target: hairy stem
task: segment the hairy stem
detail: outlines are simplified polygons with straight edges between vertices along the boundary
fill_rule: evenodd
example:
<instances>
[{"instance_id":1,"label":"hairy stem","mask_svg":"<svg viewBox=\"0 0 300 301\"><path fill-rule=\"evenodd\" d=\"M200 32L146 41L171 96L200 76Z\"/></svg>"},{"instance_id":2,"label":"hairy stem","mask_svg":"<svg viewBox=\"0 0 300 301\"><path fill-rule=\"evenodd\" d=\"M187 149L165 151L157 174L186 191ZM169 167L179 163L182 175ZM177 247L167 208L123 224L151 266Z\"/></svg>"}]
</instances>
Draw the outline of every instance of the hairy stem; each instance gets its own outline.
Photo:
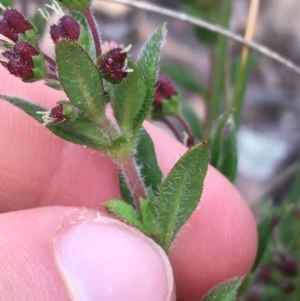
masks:
<instances>
[{"instance_id":1,"label":"hairy stem","mask_svg":"<svg viewBox=\"0 0 300 301\"><path fill-rule=\"evenodd\" d=\"M174 135L179 142L183 142L181 135L178 131L176 127L172 124L168 118L165 118L161 121L167 125Z\"/></svg>"},{"instance_id":2,"label":"hairy stem","mask_svg":"<svg viewBox=\"0 0 300 301\"><path fill-rule=\"evenodd\" d=\"M138 166L137 166L133 155L126 156L128 157L123 158L118 161L119 165L120 168L125 178L131 192L134 202L138 214L141 214L140 202L140 198L147 199L148 199L146 189L139 171Z\"/></svg>"},{"instance_id":3,"label":"hairy stem","mask_svg":"<svg viewBox=\"0 0 300 301\"><path fill-rule=\"evenodd\" d=\"M100 38L95 19L90 9L83 13L88 23L94 40L96 53L96 56L99 57L102 53Z\"/></svg>"},{"instance_id":4,"label":"hairy stem","mask_svg":"<svg viewBox=\"0 0 300 301\"><path fill-rule=\"evenodd\" d=\"M119 132L118 130L106 116L105 114L104 116L102 116L100 120L94 120L94 121L103 131L108 137L111 141L112 141L119 137Z\"/></svg>"},{"instance_id":5,"label":"hairy stem","mask_svg":"<svg viewBox=\"0 0 300 301\"><path fill-rule=\"evenodd\" d=\"M52 58L47 55L48 54L43 53L44 58L48 63L50 66L51 67L56 68L56 63Z\"/></svg>"},{"instance_id":6,"label":"hairy stem","mask_svg":"<svg viewBox=\"0 0 300 301\"><path fill-rule=\"evenodd\" d=\"M47 78L47 79L52 80L60 81L59 80L59 79L57 75L53 73L48 73Z\"/></svg>"},{"instance_id":7,"label":"hairy stem","mask_svg":"<svg viewBox=\"0 0 300 301\"><path fill-rule=\"evenodd\" d=\"M190 137L192 136L192 137L194 136L191 131L190 127L186 121L185 118L184 119L181 115L177 115L176 117L178 121L179 121L183 128Z\"/></svg>"}]
</instances>

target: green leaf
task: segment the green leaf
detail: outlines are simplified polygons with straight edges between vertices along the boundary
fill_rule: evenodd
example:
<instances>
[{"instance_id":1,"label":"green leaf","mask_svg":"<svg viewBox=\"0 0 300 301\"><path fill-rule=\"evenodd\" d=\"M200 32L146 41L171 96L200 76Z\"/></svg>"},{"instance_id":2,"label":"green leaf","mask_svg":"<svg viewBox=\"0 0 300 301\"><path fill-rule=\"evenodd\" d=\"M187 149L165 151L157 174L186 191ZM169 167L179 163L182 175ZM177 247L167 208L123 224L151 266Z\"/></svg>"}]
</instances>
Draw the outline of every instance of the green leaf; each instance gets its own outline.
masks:
<instances>
[{"instance_id":1,"label":"green leaf","mask_svg":"<svg viewBox=\"0 0 300 301\"><path fill-rule=\"evenodd\" d=\"M33 77L30 79L23 79L24 82L34 82L45 78L47 74L47 69L45 64L45 60L43 54L38 54L40 55L33 56L32 59L34 68L33 69Z\"/></svg>"},{"instance_id":2,"label":"green leaf","mask_svg":"<svg viewBox=\"0 0 300 301\"><path fill-rule=\"evenodd\" d=\"M298 205L300 201L300 163L299 161L297 171L295 175L295 177L293 181L292 187L289 194L289 199L291 204L293 204Z\"/></svg>"},{"instance_id":3,"label":"green leaf","mask_svg":"<svg viewBox=\"0 0 300 301\"><path fill-rule=\"evenodd\" d=\"M268 244L271 235L274 228L282 218L282 211L279 207L277 210L273 210L270 215L264 218L258 225L258 248L254 264L253 265L251 271L255 271L262 259Z\"/></svg>"},{"instance_id":4,"label":"green leaf","mask_svg":"<svg viewBox=\"0 0 300 301\"><path fill-rule=\"evenodd\" d=\"M46 20L38 10L33 16L30 21L34 24L37 30L38 34L40 37L43 36L47 25L47 21ZM43 8L47 11L48 11L47 8Z\"/></svg>"},{"instance_id":5,"label":"green leaf","mask_svg":"<svg viewBox=\"0 0 300 301\"><path fill-rule=\"evenodd\" d=\"M164 117L173 116L177 116L180 112L181 96L177 93L174 95L169 99L163 99L162 102L162 113Z\"/></svg>"},{"instance_id":6,"label":"green leaf","mask_svg":"<svg viewBox=\"0 0 300 301\"><path fill-rule=\"evenodd\" d=\"M203 300L204 301L234 301L236 298L238 289L241 284L241 279L239 278L234 278L220 284L213 289L207 294Z\"/></svg>"},{"instance_id":7,"label":"green leaf","mask_svg":"<svg viewBox=\"0 0 300 301\"><path fill-rule=\"evenodd\" d=\"M120 200L109 200L109 201L105 203L105 209L110 213L123 220L127 223L137 228L143 232L145 232L144 226L143 226L137 213L137 212L134 207Z\"/></svg>"},{"instance_id":8,"label":"green leaf","mask_svg":"<svg viewBox=\"0 0 300 301\"><path fill-rule=\"evenodd\" d=\"M159 235L160 231L157 212L157 206L152 201L141 199L141 210L142 222L145 229L147 235L153 239L158 243L159 243Z\"/></svg>"},{"instance_id":9,"label":"green leaf","mask_svg":"<svg viewBox=\"0 0 300 301\"><path fill-rule=\"evenodd\" d=\"M88 115L92 120L97 121L105 114L106 99L105 98L102 80L100 72L97 67L91 59L88 53L79 45L71 41L63 40L57 42L56 47L56 59L60 81L62 86L70 101L77 107Z\"/></svg>"},{"instance_id":10,"label":"green leaf","mask_svg":"<svg viewBox=\"0 0 300 301\"><path fill-rule=\"evenodd\" d=\"M215 167L232 182L234 181L237 170L238 158L237 153L236 130L234 120L232 114L224 114L218 119L217 123L211 132L210 138L211 164Z\"/></svg>"},{"instance_id":11,"label":"green leaf","mask_svg":"<svg viewBox=\"0 0 300 301\"><path fill-rule=\"evenodd\" d=\"M125 177L120 169L119 174L119 185L120 191L124 201L129 204L133 206L134 206L134 202L133 197L126 181Z\"/></svg>"},{"instance_id":12,"label":"green leaf","mask_svg":"<svg viewBox=\"0 0 300 301\"><path fill-rule=\"evenodd\" d=\"M153 143L151 138L145 129L141 128L139 134L137 142L136 150L134 156L136 160L137 165L140 166L140 171L145 185L148 189L150 187L154 195L154 196L158 196L160 186L162 182L163 177L160 169L157 162ZM123 197L126 202L133 205L133 199L124 177L120 172L119 178L120 188Z\"/></svg>"},{"instance_id":13,"label":"green leaf","mask_svg":"<svg viewBox=\"0 0 300 301\"><path fill-rule=\"evenodd\" d=\"M163 180L163 176L157 162L156 157L154 146L151 138L144 128L141 128L138 138L135 156L137 164L140 166L140 171L144 181L146 187L151 187L152 190L155 196L158 196L160 186Z\"/></svg>"},{"instance_id":14,"label":"green leaf","mask_svg":"<svg viewBox=\"0 0 300 301\"><path fill-rule=\"evenodd\" d=\"M82 13L78 11L70 11L71 16L75 18L78 22L80 25L80 35L78 40L77 41L78 44L83 47L83 49L87 51L94 62L96 63L96 54L94 41L92 35L88 32L90 31L89 26L86 20L86 19Z\"/></svg>"},{"instance_id":15,"label":"green leaf","mask_svg":"<svg viewBox=\"0 0 300 301\"><path fill-rule=\"evenodd\" d=\"M33 28L29 30L28 30L24 33L19 33L18 36L18 41L24 41L29 43L35 46L38 46L38 34L34 24L31 23L30 20L27 20Z\"/></svg>"},{"instance_id":16,"label":"green leaf","mask_svg":"<svg viewBox=\"0 0 300 301\"><path fill-rule=\"evenodd\" d=\"M84 12L89 9L91 4L91 0L58 0L58 4L59 3L63 6L71 10L80 11Z\"/></svg>"},{"instance_id":17,"label":"green leaf","mask_svg":"<svg viewBox=\"0 0 300 301\"><path fill-rule=\"evenodd\" d=\"M150 111L152 105L156 79L159 57L159 52L166 35L166 28L165 23L163 26L159 27L153 35L145 45L137 63L138 68L140 69L145 81L147 90L146 91L146 96L144 100L142 108L135 120L134 130L137 132Z\"/></svg>"},{"instance_id":18,"label":"green leaf","mask_svg":"<svg viewBox=\"0 0 300 301\"><path fill-rule=\"evenodd\" d=\"M58 81L54 80L46 80L44 84L47 86L56 90L63 90L63 89Z\"/></svg>"},{"instance_id":19,"label":"green leaf","mask_svg":"<svg viewBox=\"0 0 300 301\"><path fill-rule=\"evenodd\" d=\"M158 201L158 210L160 227L162 231L160 244L166 251L169 248L174 237L181 227L187 220L196 208L199 202L203 187L203 183L206 173L209 159L209 155L206 143L202 143L197 145L186 152L179 160L172 169L161 186Z\"/></svg>"},{"instance_id":20,"label":"green leaf","mask_svg":"<svg viewBox=\"0 0 300 301\"><path fill-rule=\"evenodd\" d=\"M77 119L64 122L64 123L52 125L49 125L46 127L56 135L70 142L86 146L94 149L99 150L106 152L109 147L109 142L106 137L99 129L99 128L88 119L81 114ZM47 111L46 109L36 104L31 103L25 100L19 98L0 95L1 98L20 108L26 113L38 121L38 122L43 123L42 115L36 112Z\"/></svg>"},{"instance_id":21,"label":"green leaf","mask_svg":"<svg viewBox=\"0 0 300 301\"><path fill-rule=\"evenodd\" d=\"M2 5L5 7L12 7L13 5L13 0L1 0ZM0 12L2 12L2 10L0 7Z\"/></svg>"},{"instance_id":22,"label":"green leaf","mask_svg":"<svg viewBox=\"0 0 300 301\"><path fill-rule=\"evenodd\" d=\"M133 128L134 121L142 107L145 98L146 92L146 86L142 75L138 67L132 60L128 58L128 67L134 71L129 73L124 80L117 84L112 86L113 92L113 99L112 104L114 115L120 127L123 131L125 135L131 136Z\"/></svg>"},{"instance_id":23,"label":"green leaf","mask_svg":"<svg viewBox=\"0 0 300 301\"><path fill-rule=\"evenodd\" d=\"M201 129L201 122L198 116L195 112L189 105L189 104L183 101L181 103L181 113L188 124L192 133L196 138L200 140L202 138Z\"/></svg>"}]
</instances>

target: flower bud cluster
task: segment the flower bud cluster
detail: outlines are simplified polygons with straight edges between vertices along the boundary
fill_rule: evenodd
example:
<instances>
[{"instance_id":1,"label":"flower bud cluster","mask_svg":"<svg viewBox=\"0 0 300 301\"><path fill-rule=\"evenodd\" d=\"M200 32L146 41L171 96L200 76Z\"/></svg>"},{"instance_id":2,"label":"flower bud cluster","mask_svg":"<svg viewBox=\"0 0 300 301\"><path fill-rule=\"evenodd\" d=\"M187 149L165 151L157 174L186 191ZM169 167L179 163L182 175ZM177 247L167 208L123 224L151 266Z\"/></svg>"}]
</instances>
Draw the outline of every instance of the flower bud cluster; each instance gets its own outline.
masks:
<instances>
[{"instance_id":1,"label":"flower bud cluster","mask_svg":"<svg viewBox=\"0 0 300 301\"><path fill-rule=\"evenodd\" d=\"M159 75L157 79L156 86L155 95L154 93L153 107L157 109L161 109L162 107L162 101L165 99L171 99L175 94L176 96L176 91L172 83L168 77L164 75Z\"/></svg>"},{"instance_id":2,"label":"flower bud cluster","mask_svg":"<svg viewBox=\"0 0 300 301\"><path fill-rule=\"evenodd\" d=\"M289 255L287 254L282 253L278 253L275 258L275 264L282 274L289 276L295 276L297 275L298 265L297 260Z\"/></svg>"},{"instance_id":3,"label":"flower bud cluster","mask_svg":"<svg viewBox=\"0 0 300 301\"><path fill-rule=\"evenodd\" d=\"M63 39L67 39L75 41L77 41L80 35L80 26L76 19L70 16L65 15L60 19L58 24L56 25L57 24L52 25L50 29L50 33L52 40L56 43L58 40Z\"/></svg>"},{"instance_id":4,"label":"flower bud cluster","mask_svg":"<svg viewBox=\"0 0 300 301\"><path fill-rule=\"evenodd\" d=\"M53 124L59 124L64 122L67 120L71 120L75 115L75 109L73 105L70 102L66 101L61 101L57 103L57 105L48 111L41 111L37 112L37 113L42 115L43 123L44 125Z\"/></svg>"},{"instance_id":5,"label":"flower bud cluster","mask_svg":"<svg viewBox=\"0 0 300 301\"><path fill-rule=\"evenodd\" d=\"M18 34L22 34L31 29L31 27L30 23L26 20L24 16L14 9L5 9L3 14L0 17L0 34L1 34L14 42L18 42Z\"/></svg>"},{"instance_id":6,"label":"flower bud cluster","mask_svg":"<svg viewBox=\"0 0 300 301\"><path fill-rule=\"evenodd\" d=\"M113 83L116 83L121 81L133 70L127 69L128 58L127 60L127 52L128 48L123 49L121 48L114 48L109 51L105 54L103 56L100 61L99 67L105 79Z\"/></svg>"},{"instance_id":7,"label":"flower bud cluster","mask_svg":"<svg viewBox=\"0 0 300 301\"><path fill-rule=\"evenodd\" d=\"M0 61L1 64L8 69L9 72L14 75L23 79L31 79L34 75L34 71L33 56L39 55L39 51L34 47L30 44L26 42L17 42L14 46L12 50L9 50L2 53L3 60Z\"/></svg>"}]
</instances>

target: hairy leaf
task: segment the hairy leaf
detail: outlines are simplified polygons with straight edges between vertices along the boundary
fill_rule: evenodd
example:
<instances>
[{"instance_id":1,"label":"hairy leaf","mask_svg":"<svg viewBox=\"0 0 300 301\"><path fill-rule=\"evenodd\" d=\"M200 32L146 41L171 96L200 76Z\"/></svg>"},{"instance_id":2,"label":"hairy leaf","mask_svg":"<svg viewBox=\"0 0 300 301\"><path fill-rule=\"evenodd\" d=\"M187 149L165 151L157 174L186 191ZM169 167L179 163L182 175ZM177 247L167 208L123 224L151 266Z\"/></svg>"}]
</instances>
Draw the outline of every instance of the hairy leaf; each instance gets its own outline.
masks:
<instances>
[{"instance_id":1,"label":"hairy leaf","mask_svg":"<svg viewBox=\"0 0 300 301\"><path fill-rule=\"evenodd\" d=\"M137 65L141 71L145 81L147 90L146 91L146 96L143 103L142 107L138 115L135 119L135 123L134 128L137 133L142 123L147 116L150 110L152 105L158 66L159 56L159 52L165 37L166 33L166 26L164 25L157 29L157 30L145 45L137 63Z\"/></svg>"},{"instance_id":2,"label":"hairy leaf","mask_svg":"<svg viewBox=\"0 0 300 301\"><path fill-rule=\"evenodd\" d=\"M75 18L81 26L80 30L80 34L79 38L77 42L79 45L83 47L83 49L87 51L94 62L96 62L96 57L95 46L94 41L91 34L89 32L89 26L84 16L81 12L77 11L70 11L71 16Z\"/></svg>"},{"instance_id":3,"label":"hairy leaf","mask_svg":"<svg viewBox=\"0 0 300 301\"><path fill-rule=\"evenodd\" d=\"M109 201L105 203L105 209L110 213L120 218L126 222L127 223L137 228L143 232L145 232L144 226L143 226L137 213L137 212L134 207L123 201L119 200L109 200Z\"/></svg>"},{"instance_id":4,"label":"hairy leaf","mask_svg":"<svg viewBox=\"0 0 300 301\"><path fill-rule=\"evenodd\" d=\"M105 113L105 107L106 103L101 75L97 67L91 59L88 53L79 45L71 41L62 40L57 42L56 47L56 58L59 76L61 84L70 100L73 104L88 115L93 120L99 120Z\"/></svg>"},{"instance_id":5,"label":"hairy leaf","mask_svg":"<svg viewBox=\"0 0 300 301\"><path fill-rule=\"evenodd\" d=\"M236 129L234 121L232 114L223 114L218 120L210 135L211 164L215 167L224 175L231 181L234 181L237 169L238 160L237 151L236 133Z\"/></svg>"},{"instance_id":6,"label":"hairy leaf","mask_svg":"<svg viewBox=\"0 0 300 301\"><path fill-rule=\"evenodd\" d=\"M64 123L52 125L47 125L47 128L51 131L56 135L70 142L82 145L105 152L109 146L109 142L106 137L99 129L99 128L88 119L81 115L77 119L64 122ZM38 105L19 98L6 96L1 95L0 97L23 110L26 113L38 121L38 122L43 123L42 115L36 112L47 111L46 109Z\"/></svg>"},{"instance_id":7,"label":"hairy leaf","mask_svg":"<svg viewBox=\"0 0 300 301\"><path fill-rule=\"evenodd\" d=\"M120 127L123 131L125 135L127 134L131 136L134 124L134 121L142 107L145 98L146 92L146 86L142 75L139 69L136 65L132 60L128 58L128 68L134 70L126 76L126 78L119 83L113 86L113 98L112 105L114 113Z\"/></svg>"},{"instance_id":8,"label":"hairy leaf","mask_svg":"<svg viewBox=\"0 0 300 301\"><path fill-rule=\"evenodd\" d=\"M203 300L204 301L233 301L236 299L238 288L240 287L241 283L241 279L239 278L234 278L220 284L210 291Z\"/></svg>"},{"instance_id":9,"label":"hairy leaf","mask_svg":"<svg viewBox=\"0 0 300 301\"><path fill-rule=\"evenodd\" d=\"M192 148L185 153L174 166L161 186L158 201L158 207L160 228L162 231L160 245L167 251L173 239L181 227L188 219L199 203L202 192L204 179L207 171L209 156L206 143L202 143Z\"/></svg>"}]
</instances>

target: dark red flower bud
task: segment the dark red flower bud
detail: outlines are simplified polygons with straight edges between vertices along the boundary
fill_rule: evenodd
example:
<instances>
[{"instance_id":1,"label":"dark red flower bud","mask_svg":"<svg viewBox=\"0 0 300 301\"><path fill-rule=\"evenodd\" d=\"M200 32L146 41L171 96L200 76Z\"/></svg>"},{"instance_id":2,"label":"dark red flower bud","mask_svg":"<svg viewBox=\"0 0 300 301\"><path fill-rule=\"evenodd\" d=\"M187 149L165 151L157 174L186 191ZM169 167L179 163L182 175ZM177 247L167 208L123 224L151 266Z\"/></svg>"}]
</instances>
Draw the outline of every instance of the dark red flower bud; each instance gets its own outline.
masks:
<instances>
[{"instance_id":1,"label":"dark red flower bud","mask_svg":"<svg viewBox=\"0 0 300 301\"><path fill-rule=\"evenodd\" d=\"M126 65L127 53L120 48L115 48L106 53L100 62L100 69L104 77L108 80L114 82L119 82L123 80L127 75L129 73L124 69L126 69Z\"/></svg>"},{"instance_id":2,"label":"dark red flower bud","mask_svg":"<svg viewBox=\"0 0 300 301\"><path fill-rule=\"evenodd\" d=\"M65 16L60 19L58 24L56 25L52 25L50 29L50 34L52 39L55 43L60 39L67 39L75 41L77 41L79 37L80 33L80 26L76 19L70 16L65 15Z\"/></svg>"},{"instance_id":3,"label":"dark red flower bud","mask_svg":"<svg viewBox=\"0 0 300 301\"><path fill-rule=\"evenodd\" d=\"M295 216L297 220L300 220L300 208L297 208L295 211Z\"/></svg>"},{"instance_id":4,"label":"dark red flower bud","mask_svg":"<svg viewBox=\"0 0 300 301\"><path fill-rule=\"evenodd\" d=\"M294 290L295 292L296 287L294 282L290 281L288 282L287 282L280 286L280 289L287 294L289 294L293 292Z\"/></svg>"},{"instance_id":5,"label":"dark red flower bud","mask_svg":"<svg viewBox=\"0 0 300 301\"><path fill-rule=\"evenodd\" d=\"M1 34L11 40L15 42L18 40L18 36L16 31L9 25L5 19L0 17L0 34ZM0 41L2 41L1 38Z\"/></svg>"},{"instance_id":6,"label":"dark red flower bud","mask_svg":"<svg viewBox=\"0 0 300 301\"><path fill-rule=\"evenodd\" d=\"M67 101L60 101L57 105L50 110L48 111L40 111L36 113L43 115L42 116L43 123L44 125L55 124L59 124L72 119L74 118L76 114L74 106L69 102Z\"/></svg>"},{"instance_id":7,"label":"dark red flower bud","mask_svg":"<svg viewBox=\"0 0 300 301\"><path fill-rule=\"evenodd\" d=\"M14 47L14 51L18 53L24 58L28 60L32 60L32 57L38 55L39 53L35 47L34 47L30 44L26 42L17 42Z\"/></svg>"},{"instance_id":8,"label":"dark red flower bud","mask_svg":"<svg viewBox=\"0 0 300 301\"><path fill-rule=\"evenodd\" d=\"M193 147L196 143L196 141L194 137L193 136L189 136L186 141L186 146L189 148Z\"/></svg>"},{"instance_id":9,"label":"dark red flower bud","mask_svg":"<svg viewBox=\"0 0 300 301\"><path fill-rule=\"evenodd\" d=\"M10 73L14 75L23 79L30 79L34 77L33 69L34 67L32 57L40 53L30 44L26 42L20 42L15 44L13 50L6 51L2 53L2 56L8 60L7 62L1 62L2 65L7 68Z\"/></svg>"},{"instance_id":10,"label":"dark red flower bud","mask_svg":"<svg viewBox=\"0 0 300 301\"><path fill-rule=\"evenodd\" d=\"M172 83L168 77L163 75L159 75L157 79L156 85L156 89L154 95L153 106L158 109L160 109L162 106L162 101L165 99L169 99L176 94L176 91Z\"/></svg>"},{"instance_id":11,"label":"dark red flower bud","mask_svg":"<svg viewBox=\"0 0 300 301\"><path fill-rule=\"evenodd\" d=\"M31 25L30 24L25 18L25 17L16 10L14 9L6 9L3 14L4 18L11 27L18 33L25 33L26 31L31 29Z\"/></svg>"},{"instance_id":12,"label":"dark red flower bud","mask_svg":"<svg viewBox=\"0 0 300 301\"><path fill-rule=\"evenodd\" d=\"M58 105L51 109L50 114L49 112L49 117L54 119L53 120L52 123L54 124L58 124L63 122L66 121L67 117L63 114L63 106L62 104L58 104Z\"/></svg>"},{"instance_id":13,"label":"dark red flower bud","mask_svg":"<svg viewBox=\"0 0 300 301\"><path fill-rule=\"evenodd\" d=\"M267 283L271 281L273 272L272 267L271 267L267 265L264 265L260 267L257 275L258 280L259 280L263 282Z\"/></svg>"},{"instance_id":14,"label":"dark red flower bud","mask_svg":"<svg viewBox=\"0 0 300 301\"><path fill-rule=\"evenodd\" d=\"M290 276L296 276L297 274L297 260L286 254L280 253L276 255L275 260L277 268L284 274Z\"/></svg>"}]
</instances>

